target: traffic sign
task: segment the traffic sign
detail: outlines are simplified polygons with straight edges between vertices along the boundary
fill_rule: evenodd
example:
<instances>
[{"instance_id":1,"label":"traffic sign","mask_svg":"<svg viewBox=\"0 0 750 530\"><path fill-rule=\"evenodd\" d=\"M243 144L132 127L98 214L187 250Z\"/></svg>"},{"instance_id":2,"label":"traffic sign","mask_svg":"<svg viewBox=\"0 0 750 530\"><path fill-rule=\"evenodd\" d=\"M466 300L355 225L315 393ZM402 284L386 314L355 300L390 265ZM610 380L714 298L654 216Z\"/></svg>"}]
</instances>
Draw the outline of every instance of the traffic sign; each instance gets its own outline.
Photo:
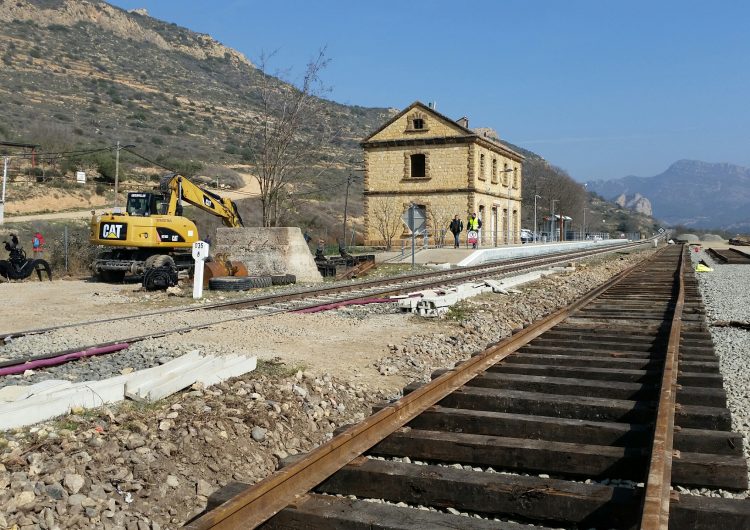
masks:
<instances>
[{"instance_id":1,"label":"traffic sign","mask_svg":"<svg viewBox=\"0 0 750 530\"><path fill-rule=\"evenodd\" d=\"M425 228L426 219L424 209L412 204L401 217L403 221L413 234L421 233Z\"/></svg>"}]
</instances>

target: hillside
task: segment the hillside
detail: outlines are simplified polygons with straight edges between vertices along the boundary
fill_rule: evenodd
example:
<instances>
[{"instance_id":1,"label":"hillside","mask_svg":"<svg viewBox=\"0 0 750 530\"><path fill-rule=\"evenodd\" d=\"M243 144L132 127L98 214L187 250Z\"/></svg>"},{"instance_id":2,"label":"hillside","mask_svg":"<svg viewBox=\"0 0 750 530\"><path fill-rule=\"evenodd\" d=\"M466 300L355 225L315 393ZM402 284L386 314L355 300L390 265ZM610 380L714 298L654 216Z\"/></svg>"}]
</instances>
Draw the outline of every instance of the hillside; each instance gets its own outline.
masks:
<instances>
[{"instance_id":1,"label":"hillside","mask_svg":"<svg viewBox=\"0 0 750 530\"><path fill-rule=\"evenodd\" d=\"M112 145L116 140L137 145L140 151L164 159L182 158L232 162L242 160L248 122L256 117L259 104L255 88L260 73L246 57L209 37L135 12L127 12L98 0L0 0L0 52L3 74L0 78L0 139L41 143L44 149L68 149L76 145ZM328 101L325 117L340 134L331 156L342 156L347 163L359 139L379 125L389 114L388 110L342 105Z\"/></svg>"},{"instance_id":2,"label":"hillside","mask_svg":"<svg viewBox=\"0 0 750 530\"><path fill-rule=\"evenodd\" d=\"M119 179L129 184L121 190L152 186L164 170L159 165L175 168L187 174L202 173L213 181L224 171L248 171L250 125L260 113L259 84L262 73L243 55L208 36L147 16L143 11L128 12L98 0L0 0L0 52L3 74L0 78L0 140L39 144L42 152L55 152L133 144L137 152L158 163L154 165L123 151ZM362 174L352 173L363 156L358 141L376 129L394 113L394 109L348 106L324 100L324 124L339 133L319 156L326 169L321 173L298 176L297 197L291 197L283 222L299 226L323 237L339 232L344 206L347 175L355 174L348 201L348 216L355 227L362 224ZM10 169L8 214L43 212L49 204L34 197L52 197L61 208L97 207L113 202L114 157L109 149L84 161L68 156L53 162L42 157L36 174L15 164ZM525 173L530 181L536 173L549 181L569 179L535 153L505 141L508 146L527 157ZM70 180L75 169L106 176L107 183L90 181L83 189ZM239 200L243 216L249 224L260 223L256 199ZM304 133L313 138L319 126L312 124ZM561 201L571 213L577 200ZM290 86L278 81L279 90L294 90ZM534 194L524 200L530 211ZM546 195L560 199L558 191Z\"/></svg>"},{"instance_id":3,"label":"hillside","mask_svg":"<svg viewBox=\"0 0 750 530\"><path fill-rule=\"evenodd\" d=\"M607 199L612 199L622 194L628 195L639 194L647 198L651 202L654 216L674 225L680 224L688 227L703 228L719 228L732 232L750 232L750 212L747 207L750 202L750 169L726 163L710 163L688 160L681 160L673 164L665 171L658 175L651 177L628 176L620 179L592 182L588 183L588 189L597 193Z\"/></svg>"}]
</instances>

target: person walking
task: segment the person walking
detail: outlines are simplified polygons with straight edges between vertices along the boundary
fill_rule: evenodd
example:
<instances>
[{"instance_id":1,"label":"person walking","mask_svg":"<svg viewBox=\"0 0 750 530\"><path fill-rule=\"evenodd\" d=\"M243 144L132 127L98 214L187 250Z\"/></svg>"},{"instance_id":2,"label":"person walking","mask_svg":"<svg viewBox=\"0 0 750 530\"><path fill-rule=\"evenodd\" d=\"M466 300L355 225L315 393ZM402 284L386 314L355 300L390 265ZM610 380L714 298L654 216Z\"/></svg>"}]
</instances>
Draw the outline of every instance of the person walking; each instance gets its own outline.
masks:
<instances>
[{"instance_id":1,"label":"person walking","mask_svg":"<svg viewBox=\"0 0 750 530\"><path fill-rule=\"evenodd\" d=\"M481 220L477 218L476 212L469 217L467 224L467 228L468 232L467 234L468 242L472 244L472 248L476 249L477 247L479 231L482 225Z\"/></svg>"},{"instance_id":2,"label":"person walking","mask_svg":"<svg viewBox=\"0 0 750 530\"><path fill-rule=\"evenodd\" d=\"M452 233L454 237L454 248L459 248L460 246L459 238L460 234L463 230L463 222L459 219L458 215L455 215L449 226L449 229Z\"/></svg>"}]
</instances>

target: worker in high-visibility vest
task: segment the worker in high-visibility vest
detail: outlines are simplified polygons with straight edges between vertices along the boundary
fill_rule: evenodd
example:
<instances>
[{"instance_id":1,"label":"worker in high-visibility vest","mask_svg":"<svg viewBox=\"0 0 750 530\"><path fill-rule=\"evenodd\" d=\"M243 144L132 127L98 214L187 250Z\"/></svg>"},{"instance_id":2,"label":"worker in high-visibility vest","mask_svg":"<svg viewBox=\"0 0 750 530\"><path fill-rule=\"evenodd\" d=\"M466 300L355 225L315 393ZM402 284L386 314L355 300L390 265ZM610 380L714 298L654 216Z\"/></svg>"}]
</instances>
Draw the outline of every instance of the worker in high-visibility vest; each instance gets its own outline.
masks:
<instances>
[{"instance_id":1,"label":"worker in high-visibility vest","mask_svg":"<svg viewBox=\"0 0 750 530\"><path fill-rule=\"evenodd\" d=\"M476 213L472 213L467 222L467 226L469 242L472 243L472 248L477 248L478 237L478 233L482 226L481 220L477 218ZM471 234L472 231L475 234Z\"/></svg>"}]
</instances>

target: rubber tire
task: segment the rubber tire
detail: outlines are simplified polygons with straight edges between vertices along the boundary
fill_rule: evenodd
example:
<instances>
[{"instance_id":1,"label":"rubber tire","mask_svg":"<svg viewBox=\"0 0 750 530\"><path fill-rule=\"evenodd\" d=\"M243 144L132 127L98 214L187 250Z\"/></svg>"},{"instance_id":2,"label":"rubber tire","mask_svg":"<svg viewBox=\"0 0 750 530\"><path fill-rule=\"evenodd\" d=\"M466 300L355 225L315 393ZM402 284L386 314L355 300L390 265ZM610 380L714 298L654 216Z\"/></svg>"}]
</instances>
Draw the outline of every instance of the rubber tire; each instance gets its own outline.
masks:
<instances>
[{"instance_id":1,"label":"rubber tire","mask_svg":"<svg viewBox=\"0 0 750 530\"><path fill-rule=\"evenodd\" d=\"M257 288L265 288L270 287L274 284L272 282L272 277L267 275L260 275L258 276L248 276L251 282L252 287Z\"/></svg>"},{"instance_id":2,"label":"rubber tire","mask_svg":"<svg viewBox=\"0 0 750 530\"><path fill-rule=\"evenodd\" d=\"M296 276L293 274L286 274L286 283L289 284L295 284L296 282Z\"/></svg>"},{"instance_id":3,"label":"rubber tire","mask_svg":"<svg viewBox=\"0 0 750 530\"><path fill-rule=\"evenodd\" d=\"M271 277L272 281L272 285L287 285L288 281L287 275L285 274L281 274L279 275L272 275Z\"/></svg>"},{"instance_id":4,"label":"rubber tire","mask_svg":"<svg viewBox=\"0 0 750 530\"><path fill-rule=\"evenodd\" d=\"M126 271L112 270L102 270L104 271L99 271L98 276L101 281L107 283L122 283L125 277Z\"/></svg>"},{"instance_id":5,"label":"rubber tire","mask_svg":"<svg viewBox=\"0 0 750 530\"><path fill-rule=\"evenodd\" d=\"M221 276L217 277L209 278L209 289L221 291L242 291L247 290L253 287L251 277L233 276Z\"/></svg>"}]
</instances>

